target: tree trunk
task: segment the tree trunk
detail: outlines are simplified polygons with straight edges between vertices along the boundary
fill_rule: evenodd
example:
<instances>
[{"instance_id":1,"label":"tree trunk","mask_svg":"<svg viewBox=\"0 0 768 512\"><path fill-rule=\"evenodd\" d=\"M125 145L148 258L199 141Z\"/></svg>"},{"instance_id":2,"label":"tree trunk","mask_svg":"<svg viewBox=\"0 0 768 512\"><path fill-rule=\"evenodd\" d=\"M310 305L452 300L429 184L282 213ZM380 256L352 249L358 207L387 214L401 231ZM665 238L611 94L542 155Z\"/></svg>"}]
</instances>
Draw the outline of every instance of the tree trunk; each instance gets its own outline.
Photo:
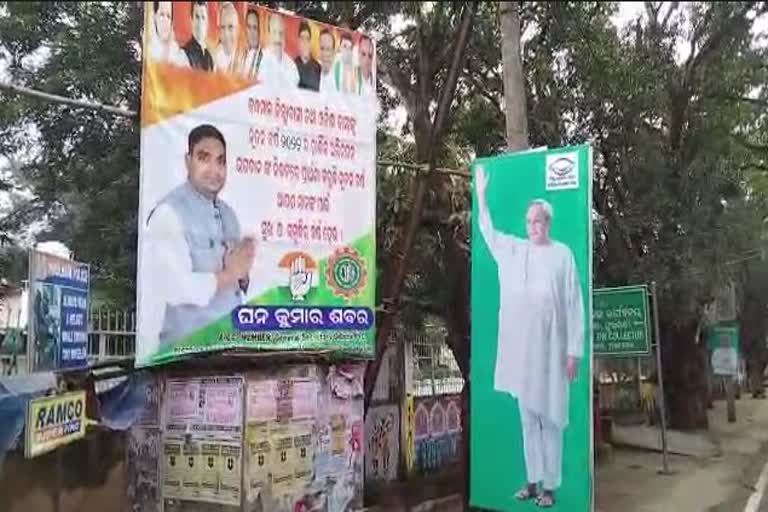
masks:
<instances>
[{"instance_id":1,"label":"tree trunk","mask_svg":"<svg viewBox=\"0 0 768 512\"><path fill-rule=\"evenodd\" d=\"M662 330L662 364L664 373L665 395L670 421L670 428L685 430L708 428L708 420L706 412L706 348L696 344L696 322L690 321L683 324L668 326Z\"/></svg>"},{"instance_id":2,"label":"tree trunk","mask_svg":"<svg viewBox=\"0 0 768 512\"><path fill-rule=\"evenodd\" d=\"M735 377L729 376L724 378L725 384L727 407L727 419L728 423L736 423L736 408L735 385L736 387Z\"/></svg>"},{"instance_id":3,"label":"tree trunk","mask_svg":"<svg viewBox=\"0 0 768 512\"><path fill-rule=\"evenodd\" d=\"M714 408L712 372L709 351L707 350L705 361L705 369L706 389L705 400L708 411Z\"/></svg>"},{"instance_id":4,"label":"tree trunk","mask_svg":"<svg viewBox=\"0 0 768 512\"><path fill-rule=\"evenodd\" d=\"M503 67L503 75L507 147L509 151L518 151L528 148L528 136L525 85L522 62L521 47L520 2L512 2L507 1L499 3L500 30L501 34L501 48Z\"/></svg>"},{"instance_id":5,"label":"tree trunk","mask_svg":"<svg viewBox=\"0 0 768 512\"><path fill-rule=\"evenodd\" d=\"M759 360L747 360L747 379L749 383L749 388L752 394L753 398L763 398L765 395L765 389L763 379L764 363Z\"/></svg>"},{"instance_id":6,"label":"tree trunk","mask_svg":"<svg viewBox=\"0 0 768 512\"><path fill-rule=\"evenodd\" d=\"M414 178L410 194L411 208L406 226L401 227L393 257L397 260L393 266L394 275L389 281L384 297L389 303L385 304L386 310L380 316L381 320L377 326L376 351L374 360L369 363L365 375L365 396L364 405L366 412L369 405L378 375L384 352L400 306L401 294L413 245L422 217L426 192L426 178L420 175Z\"/></svg>"},{"instance_id":7,"label":"tree trunk","mask_svg":"<svg viewBox=\"0 0 768 512\"><path fill-rule=\"evenodd\" d=\"M409 114L413 120L413 127L416 149L416 161L420 164L429 164L429 174L434 174L437 152L440 146L443 132L447 125L459 78L463 71L466 49L469 41L476 8L476 3L469 3L464 6L460 22L455 31L456 45L443 87L435 98L434 87L427 87L427 80L431 80L429 76L417 76L415 85L398 73L397 88L400 96L405 99ZM428 187L428 175L420 174L415 178L411 191L411 210L407 225L401 228L394 257L399 259L394 266L394 275L389 282L384 299L388 308L381 316L381 321L377 324L376 353L374 360L369 363L365 377L365 411L368 409L386 345L401 301L401 293L407 271L411 250L422 219L423 208ZM418 47L419 69L428 70L432 65L431 58ZM433 100L437 100L437 107L433 121L429 115L429 108ZM416 101L412 103L406 99L415 97Z\"/></svg>"}]
</instances>

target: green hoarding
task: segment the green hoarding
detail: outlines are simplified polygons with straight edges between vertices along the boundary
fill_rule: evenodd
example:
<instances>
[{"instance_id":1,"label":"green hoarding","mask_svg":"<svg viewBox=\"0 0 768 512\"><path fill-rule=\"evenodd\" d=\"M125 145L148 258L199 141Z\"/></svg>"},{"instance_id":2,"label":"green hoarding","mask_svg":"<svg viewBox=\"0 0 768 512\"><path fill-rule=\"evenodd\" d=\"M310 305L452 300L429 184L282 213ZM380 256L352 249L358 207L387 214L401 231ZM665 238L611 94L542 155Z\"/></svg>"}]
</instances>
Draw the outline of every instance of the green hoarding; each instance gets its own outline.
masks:
<instances>
[{"instance_id":1,"label":"green hoarding","mask_svg":"<svg viewBox=\"0 0 768 512\"><path fill-rule=\"evenodd\" d=\"M629 286L625 287L599 289L594 291L593 302L594 307L593 318L594 342L594 352L595 356L616 357L645 355L649 353L651 340L649 324L648 292L646 286Z\"/></svg>"},{"instance_id":2,"label":"green hoarding","mask_svg":"<svg viewBox=\"0 0 768 512\"><path fill-rule=\"evenodd\" d=\"M735 323L729 322L724 322L715 325L709 329L707 337L707 346L711 353L711 357L710 361L712 373L718 376L737 376L739 367L739 328Z\"/></svg>"},{"instance_id":3,"label":"green hoarding","mask_svg":"<svg viewBox=\"0 0 768 512\"><path fill-rule=\"evenodd\" d=\"M727 344L728 347L738 350L739 346L739 330L738 326L732 323L723 322L715 325L708 330L707 341L707 347L711 350L723 347Z\"/></svg>"},{"instance_id":4,"label":"green hoarding","mask_svg":"<svg viewBox=\"0 0 768 512\"><path fill-rule=\"evenodd\" d=\"M592 509L592 354L590 325L592 289L591 149L585 145L542 151L531 151L477 160L473 165L471 332L471 398L470 501L473 506L485 509L518 512L538 510L536 498L525 493L530 490L539 494L541 507L554 501L551 511L586 512Z\"/></svg>"}]
</instances>

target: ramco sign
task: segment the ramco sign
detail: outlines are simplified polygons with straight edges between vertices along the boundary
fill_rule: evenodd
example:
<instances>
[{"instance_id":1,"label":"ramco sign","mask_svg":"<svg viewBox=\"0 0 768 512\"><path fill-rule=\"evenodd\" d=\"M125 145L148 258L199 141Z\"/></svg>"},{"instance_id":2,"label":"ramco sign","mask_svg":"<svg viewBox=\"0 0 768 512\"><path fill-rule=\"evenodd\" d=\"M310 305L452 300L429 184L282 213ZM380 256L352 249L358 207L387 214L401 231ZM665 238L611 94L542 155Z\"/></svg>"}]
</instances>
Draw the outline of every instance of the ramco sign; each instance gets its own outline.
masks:
<instances>
[{"instance_id":1,"label":"ramco sign","mask_svg":"<svg viewBox=\"0 0 768 512\"><path fill-rule=\"evenodd\" d=\"M86 395L84 391L77 391L54 396L31 400L28 405L25 441L25 456L30 459L53 450L58 447L84 437L86 425L85 406Z\"/></svg>"}]
</instances>

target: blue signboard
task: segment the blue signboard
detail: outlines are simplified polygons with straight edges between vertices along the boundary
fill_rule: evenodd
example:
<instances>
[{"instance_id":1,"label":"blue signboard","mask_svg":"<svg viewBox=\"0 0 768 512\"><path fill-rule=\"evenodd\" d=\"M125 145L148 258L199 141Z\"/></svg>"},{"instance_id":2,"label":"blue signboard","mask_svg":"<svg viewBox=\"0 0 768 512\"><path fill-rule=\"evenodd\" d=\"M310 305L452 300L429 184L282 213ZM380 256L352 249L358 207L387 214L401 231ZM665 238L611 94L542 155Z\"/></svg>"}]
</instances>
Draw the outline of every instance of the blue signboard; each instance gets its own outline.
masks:
<instances>
[{"instance_id":1,"label":"blue signboard","mask_svg":"<svg viewBox=\"0 0 768 512\"><path fill-rule=\"evenodd\" d=\"M89 283L89 265L32 250L30 256L29 332L28 351L30 371L62 370L81 368L87 366Z\"/></svg>"}]
</instances>

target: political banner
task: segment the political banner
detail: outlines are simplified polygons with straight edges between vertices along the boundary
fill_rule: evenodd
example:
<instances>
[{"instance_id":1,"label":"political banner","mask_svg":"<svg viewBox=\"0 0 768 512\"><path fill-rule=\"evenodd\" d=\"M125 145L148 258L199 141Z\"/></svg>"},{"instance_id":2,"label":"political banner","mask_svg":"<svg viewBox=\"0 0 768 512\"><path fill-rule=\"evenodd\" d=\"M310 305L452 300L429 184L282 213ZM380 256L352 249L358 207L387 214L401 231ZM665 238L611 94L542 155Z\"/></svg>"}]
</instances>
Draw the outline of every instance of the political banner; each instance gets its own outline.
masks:
<instances>
[{"instance_id":1,"label":"political banner","mask_svg":"<svg viewBox=\"0 0 768 512\"><path fill-rule=\"evenodd\" d=\"M170 362L189 355L224 350L316 350L369 359L374 354L376 123L378 113L374 42L366 35L242 2L145 2L141 133L136 365L147 366Z\"/></svg>"},{"instance_id":2,"label":"political banner","mask_svg":"<svg viewBox=\"0 0 768 512\"><path fill-rule=\"evenodd\" d=\"M28 328L29 338L27 346L28 368L29 372L38 371L65 370L87 367L89 288L89 265L33 250L29 254L29 313Z\"/></svg>"},{"instance_id":3,"label":"political banner","mask_svg":"<svg viewBox=\"0 0 768 512\"><path fill-rule=\"evenodd\" d=\"M643 355L649 355L651 345L648 298L648 288L643 285L598 289L594 291L593 304L594 352L595 356L612 357L621 357Z\"/></svg>"},{"instance_id":4,"label":"political banner","mask_svg":"<svg viewBox=\"0 0 768 512\"><path fill-rule=\"evenodd\" d=\"M588 145L545 150L536 150L478 160L472 165L473 195L471 255L471 374L470 503L479 508L508 511L530 511L543 506L555 511L582 512L591 511L593 482L591 391L592 381L592 216L591 212L592 154Z\"/></svg>"}]
</instances>

